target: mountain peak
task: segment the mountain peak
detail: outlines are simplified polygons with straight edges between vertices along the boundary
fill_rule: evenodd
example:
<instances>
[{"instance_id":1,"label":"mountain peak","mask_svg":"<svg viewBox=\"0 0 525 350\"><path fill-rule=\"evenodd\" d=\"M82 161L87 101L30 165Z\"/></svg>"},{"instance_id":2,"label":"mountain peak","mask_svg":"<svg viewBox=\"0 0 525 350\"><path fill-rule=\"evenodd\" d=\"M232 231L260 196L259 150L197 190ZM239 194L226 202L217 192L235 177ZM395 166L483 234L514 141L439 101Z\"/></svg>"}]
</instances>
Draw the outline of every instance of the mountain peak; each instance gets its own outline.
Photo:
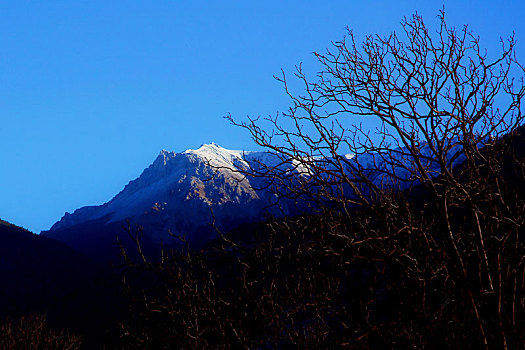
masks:
<instances>
[{"instance_id":1,"label":"mountain peak","mask_svg":"<svg viewBox=\"0 0 525 350\"><path fill-rule=\"evenodd\" d=\"M213 142L207 144L203 144L197 149L189 149L183 152L183 154L193 154L209 162L214 165L221 165L219 166L231 165L235 162L243 159L246 152L239 150L230 150L223 147Z\"/></svg>"},{"instance_id":2,"label":"mountain peak","mask_svg":"<svg viewBox=\"0 0 525 350\"><path fill-rule=\"evenodd\" d=\"M219 145L214 142L209 142L211 143L205 143L201 144L199 148L195 151L207 149L211 149L226 150L226 149Z\"/></svg>"},{"instance_id":3,"label":"mountain peak","mask_svg":"<svg viewBox=\"0 0 525 350\"><path fill-rule=\"evenodd\" d=\"M213 236L208 224L213 219L210 215L212 206L217 219L217 224L226 227L246 221L260 220L272 196L256 192L249 180L241 175L241 171L250 167L245 155L254 153L226 149L213 142L201 145L198 149L191 149L178 153L162 150L152 164L145 169L139 177L131 181L114 198L102 205L77 209L73 214L66 215L49 230L49 236L68 238L61 235L80 225L95 225L99 231L119 226L128 219L146 226L154 240L166 238L167 231L192 234L202 238L203 234ZM84 239L89 239L87 230ZM79 241L79 247L85 244Z\"/></svg>"}]
</instances>

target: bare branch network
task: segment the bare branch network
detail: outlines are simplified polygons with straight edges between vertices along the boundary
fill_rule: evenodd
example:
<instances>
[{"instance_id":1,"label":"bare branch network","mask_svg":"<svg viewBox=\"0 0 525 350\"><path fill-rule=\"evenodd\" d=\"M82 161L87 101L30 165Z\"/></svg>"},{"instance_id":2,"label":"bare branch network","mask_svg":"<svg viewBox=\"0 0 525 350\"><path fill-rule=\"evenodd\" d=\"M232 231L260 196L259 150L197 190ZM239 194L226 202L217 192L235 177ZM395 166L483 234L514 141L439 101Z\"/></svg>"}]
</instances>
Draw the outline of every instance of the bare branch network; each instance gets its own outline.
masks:
<instances>
[{"instance_id":1,"label":"bare branch network","mask_svg":"<svg viewBox=\"0 0 525 350\"><path fill-rule=\"evenodd\" d=\"M525 70L516 60L514 36L501 42L501 53L493 58L480 47L480 40L465 27L458 29L446 25L444 12L439 12L437 32L428 28L418 14L403 20L401 32L385 36L367 36L360 46L351 31L324 53L314 53L322 69L311 81L299 65L295 74L303 89L297 94L285 73L278 77L290 99L291 108L278 116L237 121L230 115L226 118L250 133L255 143L270 152L276 162L253 162L238 179L255 178L274 193L280 206L288 202L307 203L311 210L294 217L280 218L230 234L213 251L191 252L188 247L166 258L158 265L142 264L160 276L166 292L160 297L145 299L142 311L152 323L139 324L137 333L129 332L131 341L143 346L161 339L170 339L163 346L195 347L234 346L249 348L335 348L521 348L525 342L525 148L522 106ZM260 234L247 244L242 240ZM362 125L376 125L369 130Z\"/></svg>"},{"instance_id":2,"label":"bare branch network","mask_svg":"<svg viewBox=\"0 0 525 350\"><path fill-rule=\"evenodd\" d=\"M248 130L256 143L278 156L283 164L266 168L263 164L252 170L252 174L274 178L281 187L288 187L286 195L309 195L314 187L330 200L368 204L370 192L377 194L385 187L408 186L413 183L420 183L436 191L433 179L439 174L454 182L453 167L463 160L473 161L481 156L479 150L522 124L521 102L525 92L522 74L517 82L510 73L523 70L514 57L514 36L502 42L502 54L491 61L479 45L479 38L473 35L466 26L459 30L447 26L443 11L439 16L440 27L436 32L429 31L418 14L402 21L403 33L382 37L378 35L366 37L361 47L356 44L354 34L349 30L346 38L334 43L326 53L314 53L322 67L315 80L310 82L299 65L295 74L305 89L300 95L290 92L285 72L279 78L292 102L292 107L285 113L264 119L263 123L257 118L249 118L247 122L238 122L228 115L231 122ZM291 187L289 167L296 169L308 169L308 176L297 177ZM375 130L365 130L359 122L365 117L366 123L378 126ZM354 196L343 195L349 186ZM353 154L352 160L342 154Z\"/></svg>"}]
</instances>

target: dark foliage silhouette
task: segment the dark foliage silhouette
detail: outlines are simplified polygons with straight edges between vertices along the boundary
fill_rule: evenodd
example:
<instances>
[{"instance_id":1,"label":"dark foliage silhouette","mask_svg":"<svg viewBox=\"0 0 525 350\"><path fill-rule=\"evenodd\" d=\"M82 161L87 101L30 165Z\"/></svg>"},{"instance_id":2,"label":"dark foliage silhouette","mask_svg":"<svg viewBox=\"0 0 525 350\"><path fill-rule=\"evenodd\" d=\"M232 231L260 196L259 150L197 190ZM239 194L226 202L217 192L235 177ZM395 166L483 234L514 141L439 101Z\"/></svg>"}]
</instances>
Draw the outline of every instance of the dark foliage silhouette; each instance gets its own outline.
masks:
<instances>
[{"instance_id":1,"label":"dark foliage silhouette","mask_svg":"<svg viewBox=\"0 0 525 350\"><path fill-rule=\"evenodd\" d=\"M19 349L44 350L70 350L79 349L82 343L82 339L78 336L71 333L65 330L56 330L48 327L45 315L33 314L31 315L22 317L17 320L10 320L8 319L0 321L0 349L11 349L15 350Z\"/></svg>"}]
</instances>

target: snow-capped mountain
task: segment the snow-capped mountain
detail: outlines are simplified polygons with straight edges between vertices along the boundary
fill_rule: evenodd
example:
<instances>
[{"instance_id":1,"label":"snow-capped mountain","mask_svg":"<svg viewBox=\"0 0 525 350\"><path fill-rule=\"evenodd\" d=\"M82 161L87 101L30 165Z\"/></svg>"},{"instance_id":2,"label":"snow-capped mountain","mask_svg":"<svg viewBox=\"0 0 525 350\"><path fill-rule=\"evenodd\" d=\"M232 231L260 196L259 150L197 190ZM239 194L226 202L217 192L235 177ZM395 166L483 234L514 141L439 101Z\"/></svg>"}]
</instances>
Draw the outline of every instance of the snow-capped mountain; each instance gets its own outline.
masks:
<instances>
[{"instance_id":1,"label":"snow-capped mountain","mask_svg":"<svg viewBox=\"0 0 525 350\"><path fill-rule=\"evenodd\" d=\"M67 213L47 231L41 233L58 240L86 253L100 252L100 242L113 242L116 235L125 236L124 226L137 224L143 227L143 237L153 243L170 242L173 238L170 233L186 237L195 247L204 244L217 236L216 227L224 233L239 225L263 220L266 214L277 216L298 213L296 205L303 206L303 211L308 205L308 197L304 202L278 198L266 181L272 177L244 176L251 169L262 169L266 171L276 171L280 186L305 181L312 175L310 166L315 165L317 172L329 169L336 162L330 158L285 159L269 152L245 152L226 149L216 144L212 143L178 153L163 150L149 167L112 199L103 205L83 207L71 214ZM386 154L363 154L356 156L349 155L343 156L348 167L348 177L359 182L356 166L378 186L392 182L388 174L395 173L402 189L410 183L413 165L412 160L402 148ZM439 173L439 169L427 146L423 145L421 155L423 164L434 176ZM352 196L353 192L348 187L343 195ZM279 206L271 206L278 202Z\"/></svg>"},{"instance_id":2,"label":"snow-capped mountain","mask_svg":"<svg viewBox=\"0 0 525 350\"><path fill-rule=\"evenodd\" d=\"M203 144L199 149L190 149L180 153L162 151L151 165L136 179L132 181L112 199L103 205L83 207L71 214L67 213L47 231L42 232L43 235L60 240L80 250L85 250L98 240L109 239L113 240L118 233L123 234L122 226L129 222L143 226L145 235L153 242L170 241L170 233L186 236L192 242L203 242L216 236L216 230L209 225L215 220L216 228L226 231L242 223L263 220L268 205L275 199L270 192L262 189L261 179L244 177L241 171L258 162L269 164L278 162L273 155L262 152L248 152L228 150L216 144Z\"/></svg>"}]
</instances>

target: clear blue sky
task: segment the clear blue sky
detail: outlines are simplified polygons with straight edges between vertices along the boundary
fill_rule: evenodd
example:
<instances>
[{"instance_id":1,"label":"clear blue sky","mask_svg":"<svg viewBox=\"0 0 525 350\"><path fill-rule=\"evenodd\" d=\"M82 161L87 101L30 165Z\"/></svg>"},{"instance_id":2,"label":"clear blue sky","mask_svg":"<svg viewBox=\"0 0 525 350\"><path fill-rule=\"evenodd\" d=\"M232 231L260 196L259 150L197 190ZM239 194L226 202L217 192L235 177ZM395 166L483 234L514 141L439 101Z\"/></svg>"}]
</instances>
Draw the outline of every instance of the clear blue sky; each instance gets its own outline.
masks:
<instances>
[{"instance_id":1,"label":"clear blue sky","mask_svg":"<svg viewBox=\"0 0 525 350\"><path fill-rule=\"evenodd\" d=\"M248 149L253 147L248 135L229 125L222 117L229 112L238 117L274 114L286 108L287 102L280 85L271 77L283 68L289 72L300 61L315 69L311 52L322 50L344 35L346 25L360 36L373 33L386 34L399 28L401 18L418 11L431 26L443 1L140 1L17 1L0 1L0 217L36 232L48 228L65 213L85 205L101 204L108 200L152 162L161 149L180 151L213 141L227 148ZM490 50L499 50L498 38L515 31L519 42L518 58L525 63L525 5L517 1L453 1L445 4L449 22L456 25L467 24L482 38L482 44Z\"/></svg>"}]
</instances>

